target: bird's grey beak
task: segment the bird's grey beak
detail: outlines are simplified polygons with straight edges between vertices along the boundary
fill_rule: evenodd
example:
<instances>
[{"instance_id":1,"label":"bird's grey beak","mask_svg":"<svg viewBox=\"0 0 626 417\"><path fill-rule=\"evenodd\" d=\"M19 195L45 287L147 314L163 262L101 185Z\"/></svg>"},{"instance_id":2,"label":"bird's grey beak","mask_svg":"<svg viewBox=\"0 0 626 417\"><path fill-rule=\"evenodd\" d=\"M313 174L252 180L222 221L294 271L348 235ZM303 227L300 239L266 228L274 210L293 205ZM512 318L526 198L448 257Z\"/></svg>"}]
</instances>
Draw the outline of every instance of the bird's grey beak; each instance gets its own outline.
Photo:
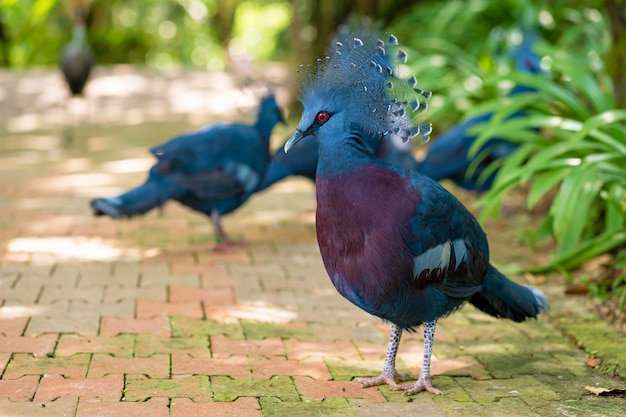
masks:
<instances>
[{"instance_id":1,"label":"bird's grey beak","mask_svg":"<svg viewBox=\"0 0 626 417\"><path fill-rule=\"evenodd\" d=\"M291 136L287 142L285 143L284 148L285 153L286 153L297 143L302 139L309 135L304 132L298 129L297 129L295 133Z\"/></svg>"}]
</instances>

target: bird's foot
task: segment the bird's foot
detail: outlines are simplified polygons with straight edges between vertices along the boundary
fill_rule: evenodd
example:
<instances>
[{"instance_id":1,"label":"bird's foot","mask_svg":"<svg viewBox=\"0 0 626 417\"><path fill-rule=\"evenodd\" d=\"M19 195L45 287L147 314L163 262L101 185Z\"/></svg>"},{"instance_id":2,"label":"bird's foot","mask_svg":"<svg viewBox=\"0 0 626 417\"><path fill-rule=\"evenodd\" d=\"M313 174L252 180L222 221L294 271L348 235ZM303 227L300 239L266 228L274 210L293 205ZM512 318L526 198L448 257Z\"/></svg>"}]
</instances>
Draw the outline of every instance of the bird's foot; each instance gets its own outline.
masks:
<instances>
[{"instance_id":1,"label":"bird's foot","mask_svg":"<svg viewBox=\"0 0 626 417\"><path fill-rule=\"evenodd\" d=\"M429 377L420 377L416 382L404 384L398 384L391 388L394 390L404 390L403 396L407 396L412 395L422 391L427 391L433 394L438 395L443 395L442 391L433 387L431 381Z\"/></svg>"},{"instance_id":2,"label":"bird's foot","mask_svg":"<svg viewBox=\"0 0 626 417\"><path fill-rule=\"evenodd\" d=\"M376 377L364 378L356 378L355 381L361 384L363 388L364 388L386 384L393 388L397 386L397 382L401 382L406 380L409 376L398 374L395 370L393 374L386 373L384 372L380 375Z\"/></svg>"},{"instance_id":3,"label":"bird's foot","mask_svg":"<svg viewBox=\"0 0 626 417\"><path fill-rule=\"evenodd\" d=\"M238 240L227 238L217 238L215 244L212 249L214 252L218 252L222 253L240 249L246 246L247 242L243 240Z\"/></svg>"}]
</instances>

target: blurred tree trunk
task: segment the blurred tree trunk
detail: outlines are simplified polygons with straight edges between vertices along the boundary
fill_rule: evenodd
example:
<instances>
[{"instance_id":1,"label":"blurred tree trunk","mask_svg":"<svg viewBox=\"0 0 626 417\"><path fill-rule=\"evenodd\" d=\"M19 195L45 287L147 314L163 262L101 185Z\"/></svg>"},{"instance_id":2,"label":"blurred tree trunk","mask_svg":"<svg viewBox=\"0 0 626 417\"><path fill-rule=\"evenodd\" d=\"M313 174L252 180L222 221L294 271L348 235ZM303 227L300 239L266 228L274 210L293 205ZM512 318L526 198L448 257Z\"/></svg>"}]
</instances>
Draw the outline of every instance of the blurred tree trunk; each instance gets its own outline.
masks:
<instances>
[{"instance_id":1,"label":"blurred tree trunk","mask_svg":"<svg viewBox=\"0 0 626 417\"><path fill-rule=\"evenodd\" d=\"M626 108L626 0L604 0L609 18L610 27L612 38L612 47L607 61L609 73L612 77L617 106L621 108Z\"/></svg>"},{"instance_id":2,"label":"blurred tree trunk","mask_svg":"<svg viewBox=\"0 0 626 417\"><path fill-rule=\"evenodd\" d=\"M330 42L338 27L352 16L369 17L373 23L380 23L382 30L396 17L404 11L418 3L402 0L293 0L294 15L291 27L291 34L293 65L297 67L302 64L306 65L314 62L316 58L321 58L326 54L330 46Z\"/></svg>"},{"instance_id":3,"label":"blurred tree trunk","mask_svg":"<svg viewBox=\"0 0 626 417\"><path fill-rule=\"evenodd\" d=\"M224 48L228 48L228 42L230 41L232 29L234 24L235 13L239 2L238 0L217 0L217 12L214 19L212 21L218 41Z\"/></svg>"},{"instance_id":4,"label":"blurred tree trunk","mask_svg":"<svg viewBox=\"0 0 626 417\"><path fill-rule=\"evenodd\" d=\"M2 15L0 10L0 42L2 46L2 61L1 65L8 67L10 66L9 53L9 39L6 26Z\"/></svg>"},{"instance_id":5,"label":"blurred tree trunk","mask_svg":"<svg viewBox=\"0 0 626 417\"><path fill-rule=\"evenodd\" d=\"M346 22L349 17L354 16L368 17L375 23L379 23L383 29L396 17L407 9L415 6L416 2L411 2L404 0L323 0L319 1L305 0L294 0L294 20L292 26L293 45L294 55L298 64L312 62L326 53L330 45L330 41L341 24Z\"/></svg>"}]
</instances>

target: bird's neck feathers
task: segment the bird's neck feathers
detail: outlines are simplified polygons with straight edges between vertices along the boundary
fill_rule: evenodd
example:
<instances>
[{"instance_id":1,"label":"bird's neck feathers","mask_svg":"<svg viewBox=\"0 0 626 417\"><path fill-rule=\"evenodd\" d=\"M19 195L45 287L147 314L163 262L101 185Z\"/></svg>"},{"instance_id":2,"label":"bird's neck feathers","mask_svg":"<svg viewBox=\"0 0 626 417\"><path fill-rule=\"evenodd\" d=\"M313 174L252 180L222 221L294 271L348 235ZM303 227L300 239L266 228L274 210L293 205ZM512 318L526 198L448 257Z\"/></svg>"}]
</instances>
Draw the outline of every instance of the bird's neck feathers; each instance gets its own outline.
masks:
<instances>
[{"instance_id":1,"label":"bird's neck feathers","mask_svg":"<svg viewBox=\"0 0 626 417\"><path fill-rule=\"evenodd\" d=\"M86 38L86 28L84 24L76 23L73 30L73 35L72 42L75 43L79 43L81 44L85 42Z\"/></svg>"},{"instance_id":2,"label":"bird's neck feathers","mask_svg":"<svg viewBox=\"0 0 626 417\"><path fill-rule=\"evenodd\" d=\"M331 134L322 134L319 138L319 157L317 169L317 177L327 177L340 176L360 169L372 165L376 165L382 163L375 156L380 144L380 138L375 138L373 134L365 134L358 129L353 128L343 132L339 132L336 136Z\"/></svg>"}]
</instances>

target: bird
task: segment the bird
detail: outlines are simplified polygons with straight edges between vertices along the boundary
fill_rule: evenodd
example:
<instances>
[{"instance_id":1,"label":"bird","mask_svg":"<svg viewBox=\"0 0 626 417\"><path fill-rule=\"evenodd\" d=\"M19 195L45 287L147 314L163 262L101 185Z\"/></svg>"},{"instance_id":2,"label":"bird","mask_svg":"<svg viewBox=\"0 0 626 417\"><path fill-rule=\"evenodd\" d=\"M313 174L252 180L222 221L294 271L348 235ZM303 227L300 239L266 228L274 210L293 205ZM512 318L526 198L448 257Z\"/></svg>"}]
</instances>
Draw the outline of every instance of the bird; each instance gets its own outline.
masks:
<instances>
[{"instance_id":1,"label":"bird","mask_svg":"<svg viewBox=\"0 0 626 417\"><path fill-rule=\"evenodd\" d=\"M548 307L546 296L537 288L516 283L505 276L490 263L488 240L476 218L449 192L436 181L418 172L389 164L376 157L376 149L388 134L395 134L404 140L419 137L426 141L432 131L431 125L416 122L423 115L429 94L416 86L417 78L403 74L407 55L393 35L383 42L375 32L359 38L350 36L339 42L319 64L300 71L302 113L297 129L284 146L286 152L306 137L314 136L320 145L316 179L316 235L323 263L333 285L342 296L366 312L391 323L389 343L382 373L376 377L355 379L364 387L387 384L408 396L424 390L437 395L443 393L433 386L430 375L430 363L437 320L450 314L468 302L489 315L519 322L536 317ZM399 383L406 379L395 371L395 361L402 332L415 332L422 325L424 333L424 357L419 379L411 383ZM392 65L385 63L384 56L393 56Z\"/></svg>"},{"instance_id":2,"label":"bird","mask_svg":"<svg viewBox=\"0 0 626 417\"><path fill-rule=\"evenodd\" d=\"M107 215L113 218L130 217L144 213L161 206L169 200L175 200L192 209L210 216L214 226L217 251L238 245L242 242L229 238L221 224L221 216L239 208L258 188L269 160L269 139L274 126L280 122L285 123L281 110L272 93L261 99L256 121L253 125L238 123L218 123L207 126L196 132L183 134L151 149L151 153L157 158L156 164L150 169L147 180L141 185L118 196L93 199L90 203L95 215Z\"/></svg>"},{"instance_id":3,"label":"bird","mask_svg":"<svg viewBox=\"0 0 626 417\"><path fill-rule=\"evenodd\" d=\"M86 39L85 10L81 7L77 7L74 12L74 19L73 36L70 42L63 47L61 51L59 60L60 68L72 96L82 96L84 88L88 80L95 61L93 53Z\"/></svg>"},{"instance_id":4,"label":"bird","mask_svg":"<svg viewBox=\"0 0 626 417\"><path fill-rule=\"evenodd\" d=\"M473 127L489 121L493 117L493 112L487 112L468 119L454 126L437 137L428 148L424 157L415 168L422 173L438 181L449 179L462 188L469 191L484 192L491 188L497 174L497 168L486 174L490 164L499 159L507 157L518 149L519 144L496 137L490 139L476 151L476 157L468 154L477 137L475 133L469 133ZM542 73L540 58L532 49L538 37L529 31L525 31L521 43L514 48L511 54L518 71L530 73ZM522 93L535 91L531 86L517 85L508 93L511 97ZM508 118L516 118L525 116L524 111L517 111ZM479 162L474 160L480 158Z\"/></svg>"}]
</instances>

